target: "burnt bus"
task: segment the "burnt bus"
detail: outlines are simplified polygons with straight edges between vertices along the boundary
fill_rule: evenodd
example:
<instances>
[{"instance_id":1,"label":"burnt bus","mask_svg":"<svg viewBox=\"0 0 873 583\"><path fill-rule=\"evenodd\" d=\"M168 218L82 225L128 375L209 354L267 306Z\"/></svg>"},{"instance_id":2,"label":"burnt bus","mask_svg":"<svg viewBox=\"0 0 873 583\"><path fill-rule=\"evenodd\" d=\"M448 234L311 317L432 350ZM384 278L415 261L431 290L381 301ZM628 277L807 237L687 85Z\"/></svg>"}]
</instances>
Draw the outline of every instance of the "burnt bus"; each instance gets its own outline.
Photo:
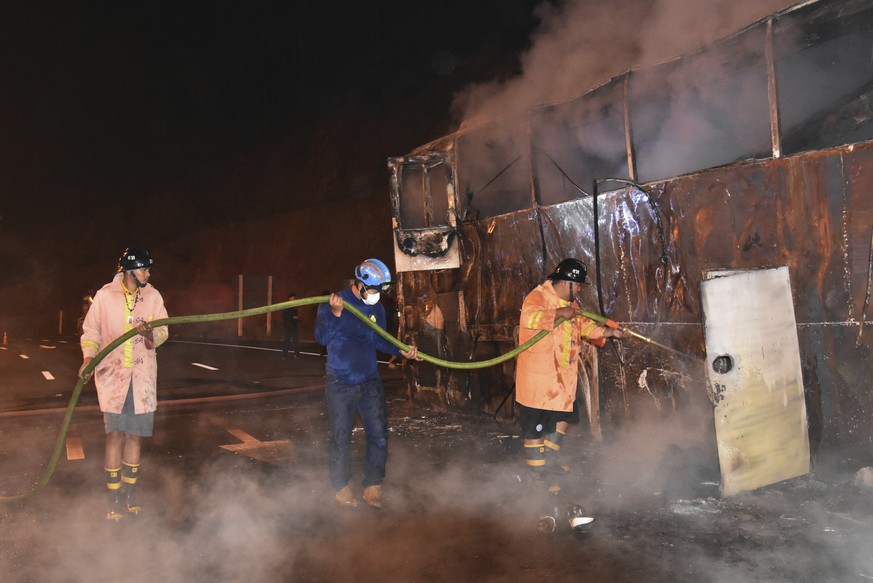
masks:
<instances>
[{"instance_id":1,"label":"burnt bus","mask_svg":"<svg viewBox=\"0 0 873 583\"><path fill-rule=\"evenodd\" d=\"M674 350L628 338L585 353L580 370L579 398L589 431L596 436L649 414L663 416L698 410L701 400L714 414L722 465L762 463L754 452L721 451L721 442L745 438L735 428L762 416L797 443L792 471L803 473L804 464L830 450L870 458L873 364L868 319L873 247L873 5L867 0L802 1L692 54L623 73L569 101L534 107L523 120L467 127L388 161L392 208L401 336L427 352L454 361L477 361L504 353L515 346L522 299L566 256L584 260L592 282L578 297L585 308L602 314ZM412 398L506 419L513 417L513 361L469 372L413 362L406 377Z\"/></svg>"}]
</instances>

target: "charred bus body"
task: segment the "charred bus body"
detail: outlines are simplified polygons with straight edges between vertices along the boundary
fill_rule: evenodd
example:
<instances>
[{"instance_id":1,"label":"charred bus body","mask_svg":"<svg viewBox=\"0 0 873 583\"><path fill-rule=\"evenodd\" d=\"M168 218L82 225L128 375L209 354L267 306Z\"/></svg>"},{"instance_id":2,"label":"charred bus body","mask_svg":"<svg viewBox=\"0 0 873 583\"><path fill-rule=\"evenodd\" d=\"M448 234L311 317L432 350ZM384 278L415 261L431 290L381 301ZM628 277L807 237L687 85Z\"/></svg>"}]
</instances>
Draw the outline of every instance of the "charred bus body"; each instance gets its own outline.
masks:
<instances>
[{"instance_id":1,"label":"charred bus body","mask_svg":"<svg viewBox=\"0 0 873 583\"><path fill-rule=\"evenodd\" d=\"M624 73L570 101L534 108L523 121L466 128L389 161L402 337L428 352L456 361L479 360L505 352L515 345L522 298L565 256L586 260L594 283L579 296L584 305L688 355L684 356L629 339L586 356L579 388L594 435L649 410L665 416L702 397L716 405L725 398L721 376L751 370L730 355L735 346L711 347L706 328L725 304L704 310L706 282L720 275L779 268L785 270L794 347L787 349L799 366L779 375L796 378L811 453L838 445L841 451L867 452L873 436L873 396L868 379L873 378L873 330L865 331L873 254L873 6L865 0L808 1L775 14L696 53ZM426 363L413 363L408 378L411 397L504 417L512 416L513 364L471 372L437 369ZM784 343L767 336L748 338L748 332L768 328L767 316L751 309L734 317L734 344L763 343L761 353ZM758 293L761 285L747 282L726 298ZM754 300L767 307L770 296Z\"/></svg>"}]
</instances>

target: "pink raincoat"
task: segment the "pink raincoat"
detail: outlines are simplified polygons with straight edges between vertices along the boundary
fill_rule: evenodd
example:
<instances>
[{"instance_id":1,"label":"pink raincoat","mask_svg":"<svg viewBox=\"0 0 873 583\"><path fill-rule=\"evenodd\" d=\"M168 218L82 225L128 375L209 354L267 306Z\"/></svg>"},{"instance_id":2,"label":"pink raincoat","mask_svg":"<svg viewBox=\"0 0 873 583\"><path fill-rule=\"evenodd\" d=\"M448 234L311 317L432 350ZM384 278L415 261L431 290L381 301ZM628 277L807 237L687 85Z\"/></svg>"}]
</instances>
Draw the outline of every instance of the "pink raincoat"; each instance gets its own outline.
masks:
<instances>
[{"instance_id":1,"label":"pink raincoat","mask_svg":"<svg viewBox=\"0 0 873 583\"><path fill-rule=\"evenodd\" d=\"M97 353L140 321L151 321L166 318L167 314L161 294L150 283L131 294L125 292L122 282L122 273L118 273L113 280L98 291L84 321L81 345L84 357L94 357ZM101 411L105 413L121 413L126 396L132 380L134 408L136 414L155 412L157 403L156 392L157 366L156 351L146 349L144 338L136 334L110 353L96 366L94 375ZM155 349L168 339L168 330L166 326L153 329Z\"/></svg>"}]
</instances>

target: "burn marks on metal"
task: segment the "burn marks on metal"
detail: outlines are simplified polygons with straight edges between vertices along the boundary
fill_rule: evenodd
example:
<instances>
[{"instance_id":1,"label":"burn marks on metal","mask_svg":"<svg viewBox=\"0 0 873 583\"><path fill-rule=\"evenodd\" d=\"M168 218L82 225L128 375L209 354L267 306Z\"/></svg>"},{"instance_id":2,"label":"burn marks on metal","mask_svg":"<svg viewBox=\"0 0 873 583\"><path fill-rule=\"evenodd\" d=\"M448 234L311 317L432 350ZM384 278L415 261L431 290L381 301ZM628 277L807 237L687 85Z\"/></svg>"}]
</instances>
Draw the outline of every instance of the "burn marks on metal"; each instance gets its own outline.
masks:
<instances>
[{"instance_id":1,"label":"burn marks on metal","mask_svg":"<svg viewBox=\"0 0 873 583\"><path fill-rule=\"evenodd\" d=\"M448 252L454 240L456 234L454 230L444 229L419 229L411 230L396 230L397 245L403 253L411 256L424 255L428 257L442 257Z\"/></svg>"},{"instance_id":2,"label":"burn marks on metal","mask_svg":"<svg viewBox=\"0 0 873 583\"><path fill-rule=\"evenodd\" d=\"M873 61L860 59L857 38L871 38L873 8L861 0L809 3L803 8L777 15L771 23L773 74L760 69L760 81L775 73L783 89L795 80L832 78L830 97L783 91L771 106L781 109L783 141L778 157L760 159L766 150L742 150L735 156L714 162L726 165L701 171L699 165L681 170L687 174L644 184L645 193L631 186L598 194L597 205L582 190L592 183L579 176L585 156L571 160L539 155L528 176L514 180L518 152L507 149L476 192L506 192L496 213L477 215L464 206L471 164L485 165L488 159L469 157L473 140L453 135L423 147L416 154L440 151L459 174L455 181L461 195L449 198L464 221L451 226L454 239L438 229L396 231L402 253L442 253L447 248L460 247L460 270L441 280L436 292L459 294L465 305L464 335L478 338L478 354L447 354L450 359L469 360L504 351L514 345L521 300L560 259L571 256L586 259L591 269L598 260L601 274L600 286L584 287L580 300L593 309L601 292L603 313L630 326L645 325L644 333L680 351L699 354L703 345L699 287L703 271L788 265L814 434L826 441L849 437L863 444L873 438L873 427L841 411L873 410L873 399L862 380L873 375L873 354L867 335L860 336L858 323L865 321L873 224L873 133L868 105ZM632 418L638 401L675 389L656 382L650 373L643 388L635 382L649 368L669 369L700 379L705 368L662 353L658 348L622 340L622 350L600 350L597 367L603 410L617 418ZM485 410L493 410L511 385L511 370L501 375L483 370L480 383L465 377L457 383L481 391L478 400ZM648 153L668 166L678 162L675 149L648 148L636 152L635 167L642 181L669 175L643 159ZM726 375L737 368L719 353L711 363L712 373ZM834 65L810 72L810 63L842 46L841 58L820 60ZM416 298L421 287L432 284L422 279L410 280L405 297ZM857 125L845 130L850 111L866 108ZM393 187L395 221L402 209L397 183ZM765 90L759 112L766 121L768 110ZM688 383L688 396L705 394ZM822 108L810 101L822 97L828 104ZM768 63L756 58L752 63L764 68ZM527 188L528 198L513 195ZM438 159L422 158L425 167Z\"/></svg>"}]
</instances>

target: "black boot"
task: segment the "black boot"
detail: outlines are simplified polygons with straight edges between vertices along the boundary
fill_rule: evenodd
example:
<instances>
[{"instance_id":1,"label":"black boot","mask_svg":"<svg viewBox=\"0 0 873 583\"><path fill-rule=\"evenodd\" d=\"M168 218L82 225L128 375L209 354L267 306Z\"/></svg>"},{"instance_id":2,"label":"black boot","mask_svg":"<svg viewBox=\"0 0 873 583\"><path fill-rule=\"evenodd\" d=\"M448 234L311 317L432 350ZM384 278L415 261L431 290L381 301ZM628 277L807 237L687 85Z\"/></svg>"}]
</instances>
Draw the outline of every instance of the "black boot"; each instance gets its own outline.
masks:
<instances>
[{"instance_id":1,"label":"black boot","mask_svg":"<svg viewBox=\"0 0 873 583\"><path fill-rule=\"evenodd\" d=\"M116 522L120 520L124 517L122 501L122 493L121 489L108 490L109 500L109 509L106 516L107 521Z\"/></svg>"},{"instance_id":2,"label":"black boot","mask_svg":"<svg viewBox=\"0 0 873 583\"><path fill-rule=\"evenodd\" d=\"M134 484L130 484L124 483L124 495L127 514L133 516L137 516L141 514L143 510L142 506L137 504L135 495L136 485Z\"/></svg>"},{"instance_id":3,"label":"black boot","mask_svg":"<svg viewBox=\"0 0 873 583\"><path fill-rule=\"evenodd\" d=\"M134 516L138 515L142 512L143 508L136 503L135 491L139 475L140 463L133 464L122 461L122 482L127 514Z\"/></svg>"}]
</instances>

